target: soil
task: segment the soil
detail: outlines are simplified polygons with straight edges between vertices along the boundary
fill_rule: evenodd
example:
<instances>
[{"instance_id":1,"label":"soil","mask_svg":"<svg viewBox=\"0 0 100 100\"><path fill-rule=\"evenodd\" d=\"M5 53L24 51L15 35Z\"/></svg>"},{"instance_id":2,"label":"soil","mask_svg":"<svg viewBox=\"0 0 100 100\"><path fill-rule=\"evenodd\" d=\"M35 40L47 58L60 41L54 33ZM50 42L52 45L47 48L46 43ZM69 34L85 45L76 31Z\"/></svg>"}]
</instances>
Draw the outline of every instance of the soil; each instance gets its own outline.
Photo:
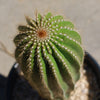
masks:
<instances>
[{"instance_id":1,"label":"soil","mask_svg":"<svg viewBox=\"0 0 100 100\"><path fill-rule=\"evenodd\" d=\"M85 64L83 69L81 71L81 76L78 82L76 83L74 91L72 91L70 96L69 100L100 100L100 90L98 82L96 77L92 70ZM39 97L38 93L34 90L32 88L27 81L28 80L25 80L23 76L20 76L17 80L16 85L15 83L15 87L13 91L13 100L45 100L40 98L42 97Z\"/></svg>"}]
</instances>

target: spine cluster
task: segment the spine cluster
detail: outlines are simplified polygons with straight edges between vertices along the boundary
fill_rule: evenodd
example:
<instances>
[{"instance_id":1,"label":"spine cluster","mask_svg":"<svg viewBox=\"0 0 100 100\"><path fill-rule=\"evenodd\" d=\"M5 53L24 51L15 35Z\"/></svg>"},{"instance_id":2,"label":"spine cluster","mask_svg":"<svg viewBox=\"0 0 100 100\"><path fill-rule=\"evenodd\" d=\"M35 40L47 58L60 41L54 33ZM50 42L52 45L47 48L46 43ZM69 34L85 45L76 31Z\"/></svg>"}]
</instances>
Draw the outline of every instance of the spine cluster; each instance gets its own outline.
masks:
<instances>
[{"instance_id":1,"label":"spine cluster","mask_svg":"<svg viewBox=\"0 0 100 100\"><path fill-rule=\"evenodd\" d=\"M82 66L83 62L84 53L81 44L81 38L79 34L74 30L74 25L69 21L64 21L63 17L59 15L58 16L54 16L49 12L44 17L39 14L38 15L36 19L37 20L34 20L28 17L26 17L26 22L27 20L28 25L24 26L25 25L21 25L17 28L19 29L19 34L14 38L14 42L16 46L15 55L15 57L17 61L20 65L25 77L29 80L30 84L35 88L42 97L47 99L50 100L66 100L73 89L76 82L79 78L80 74L80 67Z\"/></svg>"}]
</instances>

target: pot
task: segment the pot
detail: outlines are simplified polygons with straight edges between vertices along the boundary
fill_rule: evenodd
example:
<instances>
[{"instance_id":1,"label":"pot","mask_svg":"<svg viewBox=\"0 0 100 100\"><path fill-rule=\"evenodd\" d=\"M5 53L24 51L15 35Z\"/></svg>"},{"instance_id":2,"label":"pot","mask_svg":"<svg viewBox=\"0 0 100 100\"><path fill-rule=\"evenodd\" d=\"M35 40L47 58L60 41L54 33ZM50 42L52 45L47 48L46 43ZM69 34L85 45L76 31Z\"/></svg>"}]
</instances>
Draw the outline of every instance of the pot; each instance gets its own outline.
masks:
<instances>
[{"instance_id":1,"label":"pot","mask_svg":"<svg viewBox=\"0 0 100 100\"><path fill-rule=\"evenodd\" d=\"M7 85L7 86L6 90L7 88L6 93L7 100L12 100L12 96L14 87L16 82L19 76L20 77L19 73L21 72L21 71L19 67L18 63L15 63L12 68L8 76ZM88 65L90 68L91 66L91 70L92 69L94 73L97 78L99 86L100 88L100 67L94 58L87 52L85 52L85 54L84 63ZM41 98L35 90L34 94L35 92L35 96L36 100L43 100Z\"/></svg>"}]
</instances>

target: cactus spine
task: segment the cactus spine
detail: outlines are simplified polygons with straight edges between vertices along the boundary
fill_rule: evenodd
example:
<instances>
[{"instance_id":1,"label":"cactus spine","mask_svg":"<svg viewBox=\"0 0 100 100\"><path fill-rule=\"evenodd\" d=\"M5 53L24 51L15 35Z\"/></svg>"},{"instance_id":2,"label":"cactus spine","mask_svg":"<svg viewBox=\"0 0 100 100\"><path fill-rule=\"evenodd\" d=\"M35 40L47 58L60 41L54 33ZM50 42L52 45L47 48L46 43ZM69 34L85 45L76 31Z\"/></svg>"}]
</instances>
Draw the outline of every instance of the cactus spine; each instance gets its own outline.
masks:
<instances>
[{"instance_id":1,"label":"cactus spine","mask_svg":"<svg viewBox=\"0 0 100 100\"><path fill-rule=\"evenodd\" d=\"M68 97L70 93L74 88L74 86L80 75L80 67L81 67L83 63L84 53L81 44L81 38L79 34L75 31L74 30L74 25L69 21L64 21L63 17L59 15L57 16L53 16L49 11L43 18L39 13L35 21L30 18L26 16L26 20L28 24L27 26L22 25L18 27L19 31L19 34L14 38L14 42L16 46L15 55L15 57L21 68L23 72L25 77L29 80L30 84L35 88L42 97L47 99L50 100L67 100Z\"/></svg>"}]
</instances>

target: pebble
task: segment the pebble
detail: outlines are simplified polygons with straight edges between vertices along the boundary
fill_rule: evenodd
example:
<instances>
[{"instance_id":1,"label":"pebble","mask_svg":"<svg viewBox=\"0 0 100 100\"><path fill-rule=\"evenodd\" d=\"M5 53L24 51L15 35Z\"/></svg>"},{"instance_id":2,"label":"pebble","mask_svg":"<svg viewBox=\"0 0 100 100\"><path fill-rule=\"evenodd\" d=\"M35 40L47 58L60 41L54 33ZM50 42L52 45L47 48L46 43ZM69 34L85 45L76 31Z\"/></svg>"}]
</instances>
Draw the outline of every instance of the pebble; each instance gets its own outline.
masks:
<instances>
[{"instance_id":1,"label":"pebble","mask_svg":"<svg viewBox=\"0 0 100 100\"><path fill-rule=\"evenodd\" d=\"M96 78L91 69L87 68L85 69L81 69L81 76L77 83L76 83L74 91L73 90L70 96L69 100L95 100L92 98L97 98L96 95L98 90L99 92L100 95L100 91L99 90L100 90L98 86Z\"/></svg>"}]
</instances>

